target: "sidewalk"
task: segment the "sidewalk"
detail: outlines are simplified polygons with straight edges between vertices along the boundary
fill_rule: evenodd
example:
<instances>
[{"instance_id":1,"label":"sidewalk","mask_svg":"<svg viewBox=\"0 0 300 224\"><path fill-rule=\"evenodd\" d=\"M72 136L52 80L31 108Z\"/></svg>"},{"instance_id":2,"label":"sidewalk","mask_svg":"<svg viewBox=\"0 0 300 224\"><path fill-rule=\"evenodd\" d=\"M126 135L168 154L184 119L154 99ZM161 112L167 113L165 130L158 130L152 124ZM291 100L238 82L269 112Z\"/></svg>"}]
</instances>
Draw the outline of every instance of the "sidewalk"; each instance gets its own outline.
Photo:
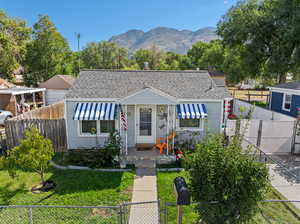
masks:
<instances>
[{"instance_id":1,"label":"sidewalk","mask_svg":"<svg viewBox=\"0 0 300 224\"><path fill-rule=\"evenodd\" d=\"M157 191L156 172L155 168L138 168L136 171L136 175L134 181L132 201L131 202L136 202L157 201ZM131 207L129 220L129 224L159 224L159 218L158 203L151 203L149 204L132 205Z\"/></svg>"},{"instance_id":2,"label":"sidewalk","mask_svg":"<svg viewBox=\"0 0 300 224\"><path fill-rule=\"evenodd\" d=\"M272 186L278 191L285 197L289 200L300 200L300 175L298 179L298 180L293 177L292 177L282 168L275 164L268 164L271 181ZM299 209L300 209L300 203L298 203L294 202L293 204Z\"/></svg>"}]
</instances>

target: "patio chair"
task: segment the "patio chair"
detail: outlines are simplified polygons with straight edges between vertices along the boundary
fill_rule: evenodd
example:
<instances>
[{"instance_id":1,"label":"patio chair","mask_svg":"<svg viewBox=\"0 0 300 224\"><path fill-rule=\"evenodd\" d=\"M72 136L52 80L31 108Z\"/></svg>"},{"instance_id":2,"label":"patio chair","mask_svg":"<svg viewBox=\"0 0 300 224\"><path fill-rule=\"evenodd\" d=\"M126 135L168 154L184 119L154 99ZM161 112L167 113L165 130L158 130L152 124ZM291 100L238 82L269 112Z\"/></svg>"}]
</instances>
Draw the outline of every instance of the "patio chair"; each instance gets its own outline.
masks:
<instances>
[{"instance_id":1,"label":"patio chair","mask_svg":"<svg viewBox=\"0 0 300 224\"><path fill-rule=\"evenodd\" d=\"M160 154L163 154L164 150L168 149L167 148L167 142L169 142L176 136L176 132L174 130L167 138L163 137L157 138L155 146L157 148L160 150ZM170 145L169 146L169 150L173 150Z\"/></svg>"}]
</instances>

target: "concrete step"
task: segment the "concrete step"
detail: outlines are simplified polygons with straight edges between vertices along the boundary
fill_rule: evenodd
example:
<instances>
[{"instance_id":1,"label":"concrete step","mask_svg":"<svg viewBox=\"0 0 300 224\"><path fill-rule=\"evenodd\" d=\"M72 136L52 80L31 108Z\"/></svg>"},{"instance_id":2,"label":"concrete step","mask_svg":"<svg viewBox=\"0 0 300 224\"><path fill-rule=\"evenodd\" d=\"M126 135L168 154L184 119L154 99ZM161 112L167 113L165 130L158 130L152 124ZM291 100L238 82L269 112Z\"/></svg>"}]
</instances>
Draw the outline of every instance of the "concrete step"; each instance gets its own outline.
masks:
<instances>
[{"instance_id":1,"label":"concrete step","mask_svg":"<svg viewBox=\"0 0 300 224\"><path fill-rule=\"evenodd\" d=\"M135 160L135 164L134 162L136 168L156 168L156 162L152 160L137 160L136 162Z\"/></svg>"}]
</instances>

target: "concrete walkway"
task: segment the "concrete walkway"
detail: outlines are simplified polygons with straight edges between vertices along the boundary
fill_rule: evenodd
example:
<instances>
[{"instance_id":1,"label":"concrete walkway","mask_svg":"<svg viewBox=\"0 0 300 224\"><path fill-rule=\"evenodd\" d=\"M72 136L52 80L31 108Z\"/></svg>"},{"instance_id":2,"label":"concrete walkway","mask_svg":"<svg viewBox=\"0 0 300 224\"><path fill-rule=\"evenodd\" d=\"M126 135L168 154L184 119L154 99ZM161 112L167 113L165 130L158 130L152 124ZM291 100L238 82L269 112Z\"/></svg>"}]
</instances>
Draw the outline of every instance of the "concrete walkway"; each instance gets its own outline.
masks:
<instances>
[{"instance_id":1,"label":"concrete walkway","mask_svg":"<svg viewBox=\"0 0 300 224\"><path fill-rule=\"evenodd\" d=\"M153 201L157 201L157 189L156 176L156 172L155 168L137 168L135 177L134 182L132 200L133 203L140 202ZM159 218L158 203L154 203L145 204L131 205L130 211L129 224L159 224Z\"/></svg>"},{"instance_id":2,"label":"concrete walkway","mask_svg":"<svg viewBox=\"0 0 300 224\"><path fill-rule=\"evenodd\" d=\"M269 164L268 166L271 179L271 183L273 187L289 200L300 200L300 176L299 174L298 178L293 177L287 173L285 169L279 167L278 165L274 164ZM298 208L300 209L300 203L294 202L293 204Z\"/></svg>"}]
</instances>

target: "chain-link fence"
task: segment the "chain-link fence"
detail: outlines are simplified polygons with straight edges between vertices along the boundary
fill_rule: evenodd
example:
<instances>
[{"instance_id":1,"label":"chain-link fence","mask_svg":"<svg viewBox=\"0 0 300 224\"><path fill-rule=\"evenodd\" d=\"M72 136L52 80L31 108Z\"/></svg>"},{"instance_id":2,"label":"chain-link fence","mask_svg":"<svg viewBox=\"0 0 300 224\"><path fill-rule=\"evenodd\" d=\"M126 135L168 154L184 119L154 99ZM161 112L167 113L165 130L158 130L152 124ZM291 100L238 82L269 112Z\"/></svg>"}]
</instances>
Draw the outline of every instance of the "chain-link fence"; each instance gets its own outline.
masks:
<instances>
[{"instance_id":1,"label":"chain-link fence","mask_svg":"<svg viewBox=\"0 0 300 224\"><path fill-rule=\"evenodd\" d=\"M123 223L123 217L122 213L121 206L46 206L40 205L36 206L30 205L19 205L17 206L0 206L0 224L57 224L61 223L66 224L96 223L103 224L118 224Z\"/></svg>"},{"instance_id":2,"label":"chain-link fence","mask_svg":"<svg viewBox=\"0 0 300 224\"><path fill-rule=\"evenodd\" d=\"M295 207L292 203L299 203L300 206L300 201L276 200L267 200L259 202L258 210L251 223L256 224L296 224L300 223L300 210ZM182 206L183 211L182 214L182 224L193 224L200 223L201 217L204 217L209 210L209 205L207 210L200 210L203 212L200 214L196 212L196 208L199 203L193 203L189 205ZM161 224L177 224L177 220L178 210L176 203L165 202L161 206ZM218 202L201 202L204 203L208 203L212 206L218 206Z\"/></svg>"},{"instance_id":3,"label":"chain-link fence","mask_svg":"<svg viewBox=\"0 0 300 224\"><path fill-rule=\"evenodd\" d=\"M0 224L77 224L87 223L96 224L137 224L141 223L154 224L158 224L160 218L159 201L146 201L148 202L126 203L116 206L59 206L37 205L20 205L0 206Z\"/></svg>"},{"instance_id":4,"label":"chain-link fence","mask_svg":"<svg viewBox=\"0 0 300 224\"><path fill-rule=\"evenodd\" d=\"M127 203L126 203L122 205L122 209L124 213L124 224L156 224L160 223L160 202L158 201L149 201L147 202Z\"/></svg>"}]
</instances>

